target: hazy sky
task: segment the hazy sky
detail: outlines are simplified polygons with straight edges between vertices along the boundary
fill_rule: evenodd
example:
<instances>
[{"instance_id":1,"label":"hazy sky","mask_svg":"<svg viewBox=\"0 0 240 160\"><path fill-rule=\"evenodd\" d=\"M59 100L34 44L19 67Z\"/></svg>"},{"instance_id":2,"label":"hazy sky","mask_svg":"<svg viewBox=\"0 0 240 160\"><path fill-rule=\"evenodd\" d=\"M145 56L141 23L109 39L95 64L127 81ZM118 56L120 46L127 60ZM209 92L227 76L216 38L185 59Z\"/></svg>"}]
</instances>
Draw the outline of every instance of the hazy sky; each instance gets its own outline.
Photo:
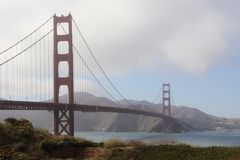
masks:
<instances>
[{"instance_id":1,"label":"hazy sky","mask_svg":"<svg viewBox=\"0 0 240 160\"><path fill-rule=\"evenodd\" d=\"M240 0L128 0L73 0L69 1L63 0L0 0L1 29L0 30L0 51L19 40L30 32L55 13L59 15L71 12L98 59L115 84L125 96L131 99L143 100L144 99L152 101L157 93L163 82L170 82L172 86L172 94L174 98L174 104L179 105L185 105L198 108L205 112L219 116L236 117L240 117L240 22L240 12L239 8L240 4Z\"/></svg>"}]
</instances>

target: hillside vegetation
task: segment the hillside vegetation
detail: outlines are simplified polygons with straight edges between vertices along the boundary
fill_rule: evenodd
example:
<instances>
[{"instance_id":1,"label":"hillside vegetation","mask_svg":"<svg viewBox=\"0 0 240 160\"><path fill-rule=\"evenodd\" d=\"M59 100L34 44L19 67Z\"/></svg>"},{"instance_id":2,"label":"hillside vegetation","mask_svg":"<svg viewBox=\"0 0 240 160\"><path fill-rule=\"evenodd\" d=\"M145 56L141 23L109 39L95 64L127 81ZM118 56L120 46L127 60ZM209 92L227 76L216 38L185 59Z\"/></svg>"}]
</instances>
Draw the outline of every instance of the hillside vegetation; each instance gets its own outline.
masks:
<instances>
[{"instance_id":1,"label":"hillside vegetation","mask_svg":"<svg viewBox=\"0 0 240 160\"><path fill-rule=\"evenodd\" d=\"M45 159L50 159L54 153L56 151L60 149L93 147L100 147L103 143L96 143L72 137L64 136L55 136L51 134L47 131L42 129L35 129L29 121L24 119L6 118L4 123L0 123L0 160L12 160Z\"/></svg>"},{"instance_id":2,"label":"hillside vegetation","mask_svg":"<svg viewBox=\"0 0 240 160\"><path fill-rule=\"evenodd\" d=\"M0 160L19 160L64 159L74 159L103 160L124 160L128 159L135 160L184 160L188 159L195 160L240 160L240 147L211 147L205 148L188 146L188 145L163 143L159 144L146 144L139 142L132 141L128 142L124 142L114 139L101 143L96 143L89 141L83 139L65 136L55 136L49 133L48 131L40 129L35 129L28 120L22 119L8 118L2 123L0 123Z\"/></svg>"}]
</instances>

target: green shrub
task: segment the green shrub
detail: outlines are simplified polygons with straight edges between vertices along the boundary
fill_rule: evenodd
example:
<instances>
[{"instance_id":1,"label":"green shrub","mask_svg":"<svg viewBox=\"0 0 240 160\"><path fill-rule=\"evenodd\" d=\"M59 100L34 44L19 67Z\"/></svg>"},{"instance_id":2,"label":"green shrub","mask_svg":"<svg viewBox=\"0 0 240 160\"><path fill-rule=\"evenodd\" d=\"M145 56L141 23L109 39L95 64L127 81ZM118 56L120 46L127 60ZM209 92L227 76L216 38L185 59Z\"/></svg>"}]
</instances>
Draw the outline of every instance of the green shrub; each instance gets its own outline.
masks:
<instances>
[{"instance_id":1,"label":"green shrub","mask_svg":"<svg viewBox=\"0 0 240 160\"><path fill-rule=\"evenodd\" d=\"M27 152L28 150L29 145L25 143L21 142L20 142L16 144L15 143L14 147L16 151L21 152Z\"/></svg>"},{"instance_id":2,"label":"green shrub","mask_svg":"<svg viewBox=\"0 0 240 160\"><path fill-rule=\"evenodd\" d=\"M55 141L51 139L47 139L43 140L40 144L40 148L49 153L51 153L57 148L57 144L56 141Z\"/></svg>"},{"instance_id":3,"label":"green shrub","mask_svg":"<svg viewBox=\"0 0 240 160\"><path fill-rule=\"evenodd\" d=\"M104 143L104 147L107 148L112 148L121 147L125 147L125 144L121 141L117 139L112 139Z\"/></svg>"},{"instance_id":4,"label":"green shrub","mask_svg":"<svg viewBox=\"0 0 240 160\"><path fill-rule=\"evenodd\" d=\"M29 156L25 153L20 152L16 152L12 155L12 159L15 160L29 160Z\"/></svg>"},{"instance_id":5,"label":"green shrub","mask_svg":"<svg viewBox=\"0 0 240 160\"><path fill-rule=\"evenodd\" d=\"M126 144L127 147L131 147L138 148L144 147L146 145L142 142L138 141L128 141Z\"/></svg>"},{"instance_id":6,"label":"green shrub","mask_svg":"<svg viewBox=\"0 0 240 160\"><path fill-rule=\"evenodd\" d=\"M14 151L13 147L9 145L7 145L0 148L0 160L8 160L12 159L12 154L13 156Z\"/></svg>"},{"instance_id":7,"label":"green shrub","mask_svg":"<svg viewBox=\"0 0 240 160\"><path fill-rule=\"evenodd\" d=\"M76 139L78 142L77 147L93 147L102 146L103 143L97 143L87 140L79 138L76 138Z\"/></svg>"},{"instance_id":8,"label":"green shrub","mask_svg":"<svg viewBox=\"0 0 240 160\"><path fill-rule=\"evenodd\" d=\"M40 148L49 153L51 153L56 150L60 148L72 148L89 147L95 147L100 145L100 144L89 141L82 139L66 136L55 136L45 139L41 142L40 143Z\"/></svg>"},{"instance_id":9,"label":"green shrub","mask_svg":"<svg viewBox=\"0 0 240 160\"><path fill-rule=\"evenodd\" d=\"M34 136L34 130L32 125L28 120L22 119L18 120L14 118L7 118L9 119L5 119L5 123L3 127L4 128L4 132L8 134L6 134L4 135L7 140L8 140L8 144L11 144L21 142L30 143L34 141L35 141Z\"/></svg>"},{"instance_id":10,"label":"green shrub","mask_svg":"<svg viewBox=\"0 0 240 160\"><path fill-rule=\"evenodd\" d=\"M49 138L54 135L50 134L48 130L43 129L39 128L41 129L36 129L34 130L35 134L34 135L37 142L39 143L44 140L44 139Z\"/></svg>"}]
</instances>

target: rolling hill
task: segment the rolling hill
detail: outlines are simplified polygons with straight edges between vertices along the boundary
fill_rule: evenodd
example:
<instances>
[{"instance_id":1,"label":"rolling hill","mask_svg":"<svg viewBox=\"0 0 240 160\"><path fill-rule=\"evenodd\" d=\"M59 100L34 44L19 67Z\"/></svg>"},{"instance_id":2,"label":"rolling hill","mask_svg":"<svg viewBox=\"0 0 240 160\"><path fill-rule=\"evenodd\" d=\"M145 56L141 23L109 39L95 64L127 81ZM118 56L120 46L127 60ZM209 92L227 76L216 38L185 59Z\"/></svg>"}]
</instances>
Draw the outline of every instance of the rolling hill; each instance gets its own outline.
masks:
<instances>
[{"instance_id":1,"label":"rolling hill","mask_svg":"<svg viewBox=\"0 0 240 160\"><path fill-rule=\"evenodd\" d=\"M89 113L75 112L75 131L123 131L127 132L142 131L152 131L161 132L163 129L163 123L162 119L150 117L146 117L139 115L122 114L114 113ZM188 107L184 106L172 106L172 116L180 121L180 122L168 125L167 130L169 132L203 131L228 130L240 129L240 119L234 118L226 118L218 117L211 115L205 113L195 108ZM53 113L46 111L0 111L0 121L8 117L15 117L19 118L22 117L28 119L33 123L35 127L53 129ZM79 103L88 104L102 105L113 106L116 104L109 99L104 97L97 97L88 93L80 92L82 93L75 93L75 96L80 98L76 101ZM153 104L147 101L139 101L129 100L131 104L138 105L138 107L134 109L138 109L155 112L161 112L162 108L160 104ZM59 99L62 102L66 101L67 96L63 96Z\"/></svg>"}]
</instances>

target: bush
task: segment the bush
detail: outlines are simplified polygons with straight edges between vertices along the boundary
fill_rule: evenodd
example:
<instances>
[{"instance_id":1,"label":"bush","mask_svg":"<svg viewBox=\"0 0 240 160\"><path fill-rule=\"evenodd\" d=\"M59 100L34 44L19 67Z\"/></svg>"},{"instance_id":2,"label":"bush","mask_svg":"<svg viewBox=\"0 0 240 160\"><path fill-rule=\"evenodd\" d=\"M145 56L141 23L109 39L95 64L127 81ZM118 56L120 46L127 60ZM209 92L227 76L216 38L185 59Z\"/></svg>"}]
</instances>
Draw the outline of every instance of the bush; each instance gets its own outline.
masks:
<instances>
[{"instance_id":1,"label":"bush","mask_svg":"<svg viewBox=\"0 0 240 160\"><path fill-rule=\"evenodd\" d=\"M14 147L16 151L21 152L27 152L28 150L28 144L21 142L20 142L16 144L15 143Z\"/></svg>"},{"instance_id":2,"label":"bush","mask_svg":"<svg viewBox=\"0 0 240 160\"><path fill-rule=\"evenodd\" d=\"M89 147L94 147L102 145L98 143L93 143L93 142L82 139L78 139L73 137L65 136L55 136L45 139L41 142L40 143L40 148L49 153L51 153L58 149L63 148L72 148Z\"/></svg>"},{"instance_id":3,"label":"bush","mask_svg":"<svg viewBox=\"0 0 240 160\"><path fill-rule=\"evenodd\" d=\"M47 138L51 138L49 137L54 136L50 133L48 132L50 131L43 129L38 129L40 128L33 130L35 131L35 135L34 133L36 141L40 143L42 141Z\"/></svg>"},{"instance_id":4,"label":"bush","mask_svg":"<svg viewBox=\"0 0 240 160\"><path fill-rule=\"evenodd\" d=\"M16 152L12 155L12 159L15 160L28 160L29 158L27 154L26 153Z\"/></svg>"},{"instance_id":5,"label":"bush","mask_svg":"<svg viewBox=\"0 0 240 160\"><path fill-rule=\"evenodd\" d=\"M55 141L51 139L47 139L43 140L40 144L40 148L49 153L52 153L57 147L57 145Z\"/></svg>"},{"instance_id":6,"label":"bush","mask_svg":"<svg viewBox=\"0 0 240 160\"><path fill-rule=\"evenodd\" d=\"M110 140L105 143L104 142L104 147L107 148L112 148L121 147L125 147L125 144L121 141L117 139L112 139Z\"/></svg>"},{"instance_id":7,"label":"bush","mask_svg":"<svg viewBox=\"0 0 240 160\"><path fill-rule=\"evenodd\" d=\"M14 118L7 118L9 119L5 119L5 123L3 127L6 134L5 133L5 138L8 139L8 144L11 144L21 142L29 143L34 141L34 130L32 125L28 120L22 119L18 120Z\"/></svg>"},{"instance_id":8,"label":"bush","mask_svg":"<svg viewBox=\"0 0 240 160\"><path fill-rule=\"evenodd\" d=\"M7 145L5 146L0 148L0 160L7 160L12 159L12 154L13 156L14 151L13 147L9 145Z\"/></svg>"},{"instance_id":9,"label":"bush","mask_svg":"<svg viewBox=\"0 0 240 160\"><path fill-rule=\"evenodd\" d=\"M126 146L130 147L139 148L140 148L145 146L145 144L139 141L128 141L126 144Z\"/></svg>"}]
</instances>

